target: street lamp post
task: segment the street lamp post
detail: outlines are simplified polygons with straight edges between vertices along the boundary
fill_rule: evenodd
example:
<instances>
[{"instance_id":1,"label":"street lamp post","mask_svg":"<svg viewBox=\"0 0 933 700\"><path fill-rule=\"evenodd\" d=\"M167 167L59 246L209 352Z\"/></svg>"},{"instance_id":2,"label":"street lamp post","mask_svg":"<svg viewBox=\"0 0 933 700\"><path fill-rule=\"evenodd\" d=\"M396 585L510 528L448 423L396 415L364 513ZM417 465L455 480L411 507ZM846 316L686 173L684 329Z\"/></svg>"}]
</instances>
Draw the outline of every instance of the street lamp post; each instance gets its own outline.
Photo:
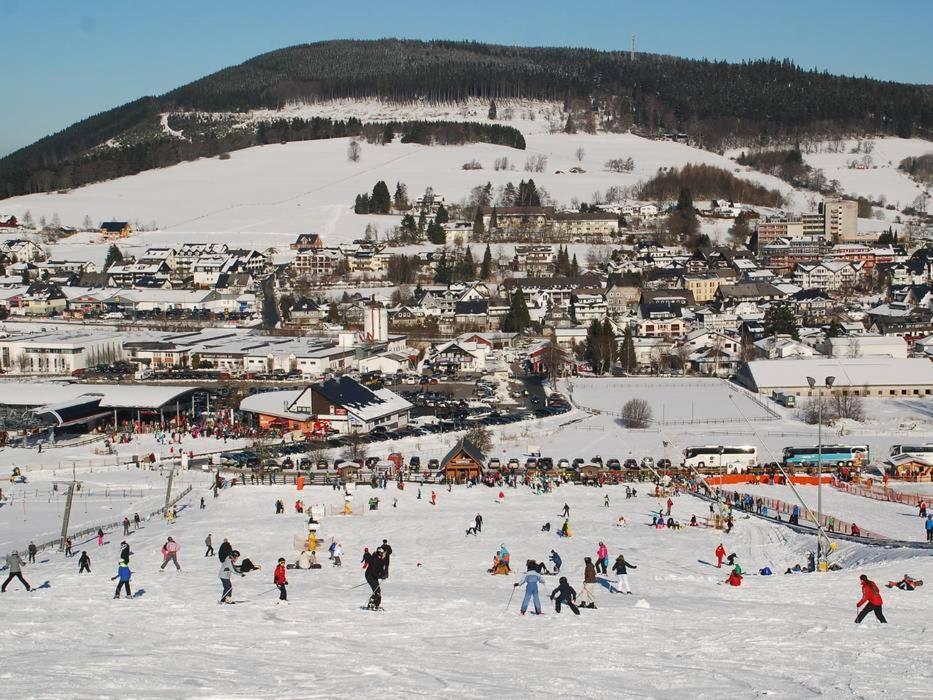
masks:
<instances>
[{"instance_id":1,"label":"street lamp post","mask_svg":"<svg viewBox=\"0 0 933 700\"><path fill-rule=\"evenodd\" d=\"M822 393L821 389L817 389L818 405L818 488L817 536L818 538L817 547L817 562L821 563L823 559L822 522L822 416L823 408ZM831 389L834 382L834 376L827 376L824 381L826 389ZM812 391L816 385L815 379L808 376L807 381Z\"/></svg>"}]
</instances>

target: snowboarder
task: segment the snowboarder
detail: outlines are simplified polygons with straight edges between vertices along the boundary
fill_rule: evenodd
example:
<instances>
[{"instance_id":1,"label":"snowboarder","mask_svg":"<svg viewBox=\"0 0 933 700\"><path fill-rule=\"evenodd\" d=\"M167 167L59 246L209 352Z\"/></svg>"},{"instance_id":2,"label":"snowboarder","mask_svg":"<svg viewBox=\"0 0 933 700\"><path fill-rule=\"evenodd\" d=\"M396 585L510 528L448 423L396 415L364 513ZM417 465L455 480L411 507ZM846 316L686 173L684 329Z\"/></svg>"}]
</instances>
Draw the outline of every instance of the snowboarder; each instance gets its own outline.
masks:
<instances>
[{"instance_id":1,"label":"snowboarder","mask_svg":"<svg viewBox=\"0 0 933 700\"><path fill-rule=\"evenodd\" d=\"M717 558L717 568L722 568L722 561L726 554L726 550L721 542L716 549L715 554Z\"/></svg>"},{"instance_id":2,"label":"snowboarder","mask_svg":"<svg viewBox=\"0 0 933 700\"><path fill-rule=\"evenodd\" d=\"M585 566L584 581L581 595L580 597L581 603L580 607L596 609L595 600L593 596L593 590L597 582L596 569L590 557L585 557Z\"/></svg>"},{"instance_id":3,"label":"snowboarder","mask_svg":"<svg viewBox=\"0 0 933 700\"><path fill-rule=\"evenodd\" d=\"M613 570L617 575L617 582L614 590L619 593L632 594L628 580L627 571L628 567L633 569L638 568L634 564L627 562L621 553L615 561L613 566Z\"/></svg>"},{"instance_id":4,"label":"snowboarder","mask_svg":"<svg viewBox=\"0 0 933 700\"><path fill-rule=\"evenodd\" d=\"M177 560L177 554L180 548L180 546L176 543L172 537L168 537L166 543L162 546L163 562L159 570L164 570L167 564L171 561L176 567L177 572L182 570Z\"/></svg>"},{"instance_id":5,"label":"snowboarder","mask_svg":"<svg viewBox=\"0 0 933 700\"><path fill-rule=\"evenodd\" d=\"M565 518L565 519L569 518L570 510L570 509L569 505L565 502L561 515L561 517Z\"/></svg>"},{"instance_id":6,"label":"snowboarder","mask_svg":"<svg viewBox=\"0 0 933 700\"><path fill-rule=\"evenodd\" d=\"M575 615L580 615L579 610L576 604L576 592L569 584L566 577L560 577L559 582L559 586L552 591L550 598L555 601L555 612L560 614L562 604L567 605Z\"/></svg>"},{"instance_id":7,"label":"snowboarder","mask_svg":"<svg viewBox=\"0 0 933 700\"><path fill-rule=\"evenodd\" d=\"M475 530L477 534L482 531L483 518L482 518L481 514L477 513L475 520Z\"/></svg>"},{"instance_id":8,"label":"snowboarder","mask_svg":"<svg viewBox=\"0 0 933 700\"><path fill-rule=\"evenodd\" d=\"M120 560L125 561L129 564L131 554L130 547L126 541L121 541L121 547Z\"/></svg>"},{"instance_id":9,"label":"snowboarder","mask_svg":"<svg viewBox=\"0 0 933 700\"><path fill-rule=\"evenodd\" d=\"M562 560L558 553L552 549L550 552L549 560L551 561L554 567L554 572L555 574L559 573L561 568Z\"/></svg>"},{"instance_id":10,"label":"snowboarder","mask_svg":"<svg viewBox=\"0 0 933 700\"><path fill-rule=\"evenodd\" d=\"M560 536L567 538L572 536L572 531L569 524L569 520L565 519L563 524L559 532Z\"/></svg>"},{"instance_id":11,"label":"snowboarder","mask_svg":"<svg viewBox=\"0 0 933 700\"><path fill-rule=\"evenodd\" d=\"M231 551L228 556L224 559L219 572L219 577L222 584L222 596L219 603L231 603L232 590L233 590L231 578L234 573L239 573L241 577L246 575L239 572L236 567L236 563L239 553L235 551Z\"/></svg>"},{"instance_id":12,"label":"snowboarder","mask_svg":"<svg viewBox=\"0 0 933 700\"><path fill-rule=\"evenodd\" d=\"M226 537L224 539L217 552L219 560L223 563L229 556L233 552L233 548Z\"/></svg>"},{"instance_id":13,"label":"snowboarder","mask_svg":"<svg viewBox=\"0 0 933 700\"><path fill-rule=\"evenodd\" d=\"M885 623L887 622L883 614L882 607L883 603L878 586L865 575L863 573L860 578L862 593L862 597L857 603L857 609L864 605L855 619L855 623L861 623L869 612L873 612L880 623Z\"/></svg>"},{"instance_id":14,"label":"snowboarder","mask_svg":"<svg viewBox=\"0 0 933 700\"><path fill-rule=\"evenodd\" d=\"M521 615L526 614L529 602L533 601L536 615L542 614L538 588L539 585L544 585L545 581L541 574L537 572L534 562L529 561L527 565L526 573L519 582L514 583L512 587L517 587L521 585L525 585L526 589L521 608Z\"/></svg>"},{"instance_id":15,"label":"snowboarder","mask_svg":"<svg viewBox=\"0 0 933 700\"><path fill-rule=\"evenodd\" d=\"M210 557L214 555L214 549L212 543L212 536L209 532L205 540L206 551L204 557Z\"/></svg>"},{"instance_id":16,"label":"snowboarder","mask_svg":"<svg viewBox=\"0 0 933 700\"><path fill-rule=\"evenodd\" d=\"M6 557L7 564L9 571L8 576L0 588L0 592L5 592L8 585L14 578L18 578L28 592L32 589L29 584L23 577L22 570L24 563L18 551L15 550Z\"/></svg>"},{"instance_id":17,"label":"snowboarder","mask_svg":"<svg viewBox=\"0 0 933 700\"><path fill-rule=\"evenodd\" d=\"M35 563L35 559L37 551L37 547L34 542L30 541L27 549L28 553L28 563Z\"/></svg>"},{"instance_id":18,"label":"snowboarder","mask_svg":"<svg viewBox=\"0 0 933 700\"><path fill-rule=\"evenodd\" d=\"M119 579L114 595L114 599L119 599L121 589L125 589L126 598L131 598L130 581L132 573L126 560L121 560L119 564L117 574L110 579L113 581Z\"/></svg>"},{"instance_id":19,"label":"snowboarder","mask_svg":"<svg viewBox=\"0 0 933 700\"><path fill-rule=\"evenodd\" d=\"M279 599L276 605L280 605L287 602L287 596L286 587L288 583L286 576L286 562L284 558L279 558L277 566L274 571L274 583L279 590Z\"/></svg>"},{"instance_id":20,"label":"snowboarder","mask_svg":"<svg viewBox=\"0 0 933 700\"><path fill-rule=\"evenodd\" d=\"M372 591L372 594L367 605L367 609L374 610L381 609L381 600L382 600L380 579L383 573L384 561L381 550L377 549L375 553L370 555L367 549L368 559L365 566L365 572L364 576Z\"/></svg>"},{"instance_id":21,"label":"snowboarder","mask_svg":"<svg viewBox=\"0 0 933 700\"><path fill-rule=\"evenodd\" d=\"M91 561L89 556L86 551L82 551L81 556L79 559L79 574L86 572L91 573L90 565Z\"/></svg>"}]
</instances>

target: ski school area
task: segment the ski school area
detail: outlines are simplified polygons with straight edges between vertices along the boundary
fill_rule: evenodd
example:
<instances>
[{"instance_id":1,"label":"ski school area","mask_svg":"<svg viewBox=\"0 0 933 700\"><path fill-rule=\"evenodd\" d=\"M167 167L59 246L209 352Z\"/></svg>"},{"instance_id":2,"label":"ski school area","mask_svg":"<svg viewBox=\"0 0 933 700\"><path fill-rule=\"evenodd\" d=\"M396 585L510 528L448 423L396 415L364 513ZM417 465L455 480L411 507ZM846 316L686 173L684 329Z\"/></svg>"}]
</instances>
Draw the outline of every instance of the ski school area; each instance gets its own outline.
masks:
<instances>
[{"instance_id":1,"label":"ski school area","mask_svg":"<svg viewBox=\"0 0 933 700\"><path fill-rule=\"evenodd\" d=\"M815 546L815 537L735 508L730 531L706 526L711 503L686 491L656 494L649 481L607 486L553 485L547 489L405 483L351 488L351 508L341 487L238 484L213 493L211 475L189 472L192 490L176 504L173 523L156 515L125 535L122 526L75 540L71 558L54 548L41 550L21 568L30 592L15 577L1 596L3 683L20 697L262 697L334 697L369 693L377 683L380 696L521 697L546 692L572 697L640 696L649 697L865 697L930 695L930 681L922 666L930 619L932 583L909 590L888 586L909 577L933 582L933 558L925 548L875 546L839 539L829 557L833 571L802 573ZM922 524L915 507L836 491L824 485L824 510L882 532L901 523ZM224 542L260 569L231 575L233 605L221 605L220 560L205 550L208 534L216 551ZM387 578L378 580L382 611L366 609L372 593L360 561L386 540L392 550ZM273 580L277 560L297 563L309 538L309 514L313 517L319 569L287 568L287 606ZM862 573L879 585L887 624L881 626L872 614L855 626ZM557 612L549 597L564 576L581 604L591 596L595 606ZM533 598L522 616L527 561L543 564L539 616ZM123 541L128 544L131 598L113 599ZM631 596L618 592L613 564L624 554ZM652 526L668 503L681 528ZM169 536L177 545L178 570L162 555ZM504 548L508 552L509 572L489 573ZM18 518L15 511L2 507L0 523L6 529ZM606 573L595 572L601 542L609 561ZM328 559L331 542L342 550L341 567ZM736 564L742 572L741 586L726 583ZM90 572L78 573L82 551L90 558ZM726 556L717 568L719 545Z\"/></svg>"}]
</instances>

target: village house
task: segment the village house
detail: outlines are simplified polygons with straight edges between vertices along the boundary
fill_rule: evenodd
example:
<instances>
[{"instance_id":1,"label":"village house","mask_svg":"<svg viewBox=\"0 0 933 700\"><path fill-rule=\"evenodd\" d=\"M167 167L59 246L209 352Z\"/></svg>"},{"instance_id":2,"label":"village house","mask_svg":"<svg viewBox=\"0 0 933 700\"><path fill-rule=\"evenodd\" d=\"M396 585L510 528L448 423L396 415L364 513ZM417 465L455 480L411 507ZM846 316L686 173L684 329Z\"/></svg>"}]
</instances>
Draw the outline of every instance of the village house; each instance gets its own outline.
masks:
<instances>
[{"instance_id":1,"label":"village house","mask_svg":"<svg viewBox=\"0 0 933 700\"><path fill-rule=\"evenodd\" d=\"M132 234L132 227L130 223L125 221L107 221L101 223L100 230L100 234L107 239L120 239L128 237Z\"/></svg>"}]
</instances>

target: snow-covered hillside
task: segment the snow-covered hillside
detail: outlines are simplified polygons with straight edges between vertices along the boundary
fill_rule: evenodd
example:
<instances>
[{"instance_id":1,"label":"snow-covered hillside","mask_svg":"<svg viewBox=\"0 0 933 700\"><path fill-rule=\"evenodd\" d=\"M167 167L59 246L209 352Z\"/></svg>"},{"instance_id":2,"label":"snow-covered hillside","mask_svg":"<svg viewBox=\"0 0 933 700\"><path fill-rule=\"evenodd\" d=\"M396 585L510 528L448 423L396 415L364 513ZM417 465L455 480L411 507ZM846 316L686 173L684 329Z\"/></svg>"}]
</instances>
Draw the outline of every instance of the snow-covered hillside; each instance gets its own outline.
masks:
<instances>
[{"instance_id":1,"label":"snow-covered hillside","mask_svg":"<svg viewBox=\"0 0 933 700\"><path fill-rule=\"evenodd\" d=\"M215 499L200 489L187 500L175 525L153 520L130 535L133 600L112 600L121 532L110 533L103 548L92 541L78 543L92 557L92 574L77 574L77 561L46 551L23 573L38 590L26 594L15 580L2 598L4 633L0 638L4 685L23 697L340 697L378 692L380 697L527 697L544 692L569 697L862 697L921 697L930 683L917 659L928 627L931 585L909 592L882 588L888 625L880 627L872 616L859 628L853 626L861 572L882 584L906 573L933 581L933 560L907 550L862 549L839 558L872 562L826 574L782 575L785 568L804 561L813 539L752 518L740 517L731 535L699 528L657 531L646 524L656 503L641 486L638 498L625 501L623 488L562 487L548 496L507 488L501 504L487 487L439 490L436 507L411 484L403 491L358 489L358 502L379 495L380 510L353 517L325 516L321 524L320 571L288 571L289 606L276 606L271 572L278 557L295 560L294 540L306 535L306 518L291 509L294 500L339 507L343 496L327 488L235 487ZM597 609L557 614L546 597L558 581L547 575L541 616L519 615L523 589L512 589L519 577L486 574L499 545L508 546L514 571L523 571L525 559L545 560L552 548L563 557L562 576L581 594L584 556L593 557L600 540L607 544L611 561L622 552L635 567L628 572L633 596L610 592L611 578L600 576L594 592ZM233 579L235 606L219 606L218 558L204 556L203 540L210 532L216 548L225 537L263 570ZM370 596L358 563L364 547L376 548L385 538L393 548L389 577L382 584L384 613L360 610ZM721 540L749 574L739 588L722 585L727 570L715 568L714 550ZM160 548L170 534L180 545L181 573L160 570ZM556 525L564 502L571 506L572 539L539 531L546 521ZM680 495L672 511L680 519L705 512L707 503ZM342 569L328 563L325 548L334 537L345 550ZM485 519L481 535L463 535L479 511ZM273 502L279 497L288 504L286 515L274 515ZM195 506L200 495L208 495L206 511ZM754 575L766 565L778 575ZM621 514L629 525L615 526Z\"/></svg>"}]
</instances>

